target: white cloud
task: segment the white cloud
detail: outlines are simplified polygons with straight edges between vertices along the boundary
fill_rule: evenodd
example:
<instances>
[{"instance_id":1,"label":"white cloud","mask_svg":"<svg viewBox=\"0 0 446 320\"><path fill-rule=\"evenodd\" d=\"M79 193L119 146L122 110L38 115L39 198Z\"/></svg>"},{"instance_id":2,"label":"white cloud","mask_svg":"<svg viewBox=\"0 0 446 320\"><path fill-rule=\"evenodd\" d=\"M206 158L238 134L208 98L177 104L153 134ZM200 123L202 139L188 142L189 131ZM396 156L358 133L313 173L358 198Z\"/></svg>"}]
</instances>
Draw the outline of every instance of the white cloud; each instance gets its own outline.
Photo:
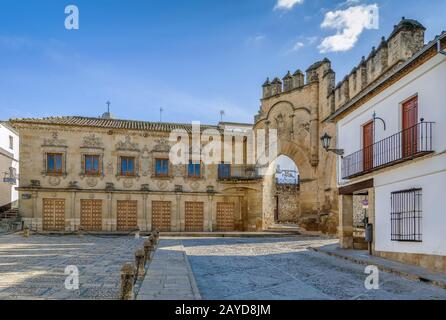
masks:
<instances>
[{"instance_id":1,"label":"white cloud","mask_svg":"<svg viewBox=\"0 0 446 320\"><path fill-rule=\"evenodd\" d=\"M266 38L266 36L262 34L257 35L253 36L252 36L247 39L246 41L246 45L249 46L257 46L263 43L263 42Z\"/></svg>"},{"instance_id":2,"label":"white cloud","mask_svg":"<svg viewBox=\"0 0 446 320\"><path fill-rule=\"evenodd\" d=\"M348 8L344 10L332 11L326 13L325 18L321 26L323 28L337 29L336 35L325 38L319 46L320 53L348 51L353 48L362 32L366 29L379 29L379 9L377 4L373 4L371 5L361 5Z\"/></svg>"},{"instance_id":3,"label":"white cloud","mask_svg":"<svg viewBox=\"0 0 446 320\"><path fill-rule=\"evenodd\" d=\"M305 1L303 0L278 0L276 5L274 8L274 10L290 10L296 5L301 4Z\"/></svg>"}]
</instances>

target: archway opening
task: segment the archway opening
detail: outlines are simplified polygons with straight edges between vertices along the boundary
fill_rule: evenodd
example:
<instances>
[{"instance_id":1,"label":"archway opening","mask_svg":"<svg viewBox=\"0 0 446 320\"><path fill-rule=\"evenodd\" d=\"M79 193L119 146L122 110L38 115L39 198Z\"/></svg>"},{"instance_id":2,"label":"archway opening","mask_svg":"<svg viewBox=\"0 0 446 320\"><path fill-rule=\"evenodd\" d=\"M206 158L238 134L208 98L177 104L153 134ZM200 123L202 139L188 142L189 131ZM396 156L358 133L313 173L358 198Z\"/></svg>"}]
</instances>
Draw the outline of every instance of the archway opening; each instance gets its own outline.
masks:
<instances>
[{"instance_id":1,"label":"archway opening","mask_svg":"<svg viewBox=\"0 0 446 320\"><path fill-rule=\"evenodd\" d=\"M301 213L300 202L300 176L298 167L293 159L286 155L280 155L271 163L264 178L263 198L264 210L264 219L268 229L273 225L290 225L288 224L298 225Z\"/></svg>"}]
</instances>

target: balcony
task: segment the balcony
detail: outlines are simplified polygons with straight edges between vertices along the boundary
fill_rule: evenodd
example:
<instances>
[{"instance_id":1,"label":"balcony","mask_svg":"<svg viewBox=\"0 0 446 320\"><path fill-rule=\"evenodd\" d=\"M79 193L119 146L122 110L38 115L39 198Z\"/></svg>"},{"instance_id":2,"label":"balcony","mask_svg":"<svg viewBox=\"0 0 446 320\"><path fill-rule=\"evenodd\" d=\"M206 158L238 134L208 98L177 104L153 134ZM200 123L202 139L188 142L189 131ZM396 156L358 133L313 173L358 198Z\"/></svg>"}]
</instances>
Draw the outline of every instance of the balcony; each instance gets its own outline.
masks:
<instances>
[{"instance_id":1,"label":"balcony","mask_svg":"<svg viewBox=\"0 0 446 320\"><path fill-rule=\"evenodd\" d=\"M254 165L241 165L220 164L218 167L218 179L222 181L237 181L256 180L262 178L258 173L258 171Z\"/></svg>"},{"instance_id":2,"label":"balcony","mask_svg":"<svg viewBox=\"0 0 446 320\"><path fill-rule=\"evenodd\" d=\"M373 144L365 148L343 158L341 174L343 179L349 179L363 175L371 172L425 155L434 152L433 147L433 130L434 122L421 122L414 126Z\"/></svg>"}]
</instances>

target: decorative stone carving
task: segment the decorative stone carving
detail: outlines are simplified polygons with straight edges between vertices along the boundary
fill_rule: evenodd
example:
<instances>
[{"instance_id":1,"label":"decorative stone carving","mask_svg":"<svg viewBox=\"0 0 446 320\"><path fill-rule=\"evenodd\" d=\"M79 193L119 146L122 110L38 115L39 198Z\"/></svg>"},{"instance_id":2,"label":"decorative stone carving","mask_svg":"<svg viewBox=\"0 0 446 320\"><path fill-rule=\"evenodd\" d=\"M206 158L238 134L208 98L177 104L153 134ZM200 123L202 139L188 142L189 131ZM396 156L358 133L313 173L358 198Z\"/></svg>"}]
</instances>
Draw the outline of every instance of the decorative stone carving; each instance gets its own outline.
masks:
<instances>
[{"instance_id":1,"label":"decorative stone carving","mask_svg":"<svg viewBox=\"0 0 446 320\"><path fill-rule=\"evenodd\" d=\"M151 157L147 146L144 146L143 150L142 148L141 163L141 172L143 176L150 176L151 172Z\"/></svg>"},{"instance_id":2,"label":"decorative stone carving","mask_svg":"<svg viewBox=\"0 0 446 320\"><path fill-rule=\"evenodd\" d=\"M164 138L160 138L162 139L155 140L156 144L153 149L152 152L170 152L170 146L168 140Z\"/></svg>"},{"instance_id":3,"label":"decorative stone carving","mask_svg":"<svg viewBox=\"0 0 446 320\"><path fill-rule=\"evenodd\" d=\"M114 188L114 183L106 183L106 190L108 191L112 191L116 188Z\"/></svg>"},{"instance_id":4,"label":"decorative stone carving","mask_svg":"<svg viewBox=\"0 0 446 320\"><path fill-rule=\"evenodd\" d=\"M173 176L176 177L183 177L184 175L184 165L173 165Z\"/></svg>"},{"instance_id":5,"label":"decorative stone carving","mask_svg":"<svg viewBox=\"0 0 446 320\"><path fill-rule=\"evenodd\" d=\"M142 184L141 187L141 191L150 191L149 184Z\"/></svg>"},{"instance_id":6,"label":"decorative stone carving","mask_svg":"<svg viewBox=\"0 0 446 320\"><path fill-rule=\"evenodd\" d=\"M116 149L122 151L138 151L139 153L139 147L138 143L133 143L131 142L131 138L128 134L125 138L125 140L117 143L116 145Z\"/></svg>"},{"instance_id":7,"label":"decorative stone carving","mask_svg":"<svg viewBox=\"0 0 446 320\"><path fill-rule=\"evenodd\" d=\"M157 184L157 188L158 186L159 190L166 190L168 185L166 181L158 181Z\"/></svg>"},{"instance_id":8,"label":"decorative stone carving","mask_svg":"<svg viewBox=\"0 0 446 320\"><path fill-rule=\"evenodd\" d=\"M109 161L106 168L106 173L110 175L112 175L114 173L114 169L112 161Z\"/></svg>"},{"instance_id":9,"label":"decorative stone carving","mask_svg":"<svg viewBox=\"0 0 446 320\"><path fill-rule=\"evenodd\" d=\"M181 185L175 185L175 192L183 192L183 186Z\"/></svg>"},{"instance_id":10,"label":"decorative stone carving","mask_svg":"<svg viewBox=\"0 0 446 320\"><path fill-rule=\"evenodd\" d=\"M54 187L60 185L61 180L60 179L59 177L53 177L53 176L49 178L49 184Z\"/></svg>"},{"instance_id":11,"label":"decorative stone carving","mask_svg":"<svg viewBox=\"0 0 446 320\"><path fill-rule=\"evenodd\" d=\"M52 134L52 138L46 139L44 139L44 141L43 146L60 147L65 147L67 144L66 140L58 138L58 132L53 132Z\"/></svg>"},{"instance_id":12,"label":"decorative stone carving","mask_svg":"<svg viewBox=\"0 0 446 320\"><path fill-rule=\"evenodd\" d=\"M123 187L127 189L129 189L133 187L134 183L132 179L124 179L123 182Z\"/></svg>"},{"instance_id":13,"label":"decorative stone carving","mask_svg":"<svg viewBox=\"0 0 446 320\"><path fill-rule=\"evenodd\" d=\"M190 187L193 191L197 191L199 189L200 185L198 181L193 181L190 183Z\"/></svg>"},{"instance_id":14,"label":"decorative stone carving","mask_svg":"<svg viewBox=\"0 0 446 320\"><path fill-rule=\"evenodd\" d=\"M37 188L35 187L41 187L41 185L40 180L31 180L30 183L31 183L31 187Z\"/></svg>"},{"instance_id":15,"label":"decorative stone carving","mask_svg":"<svg viewBox=\"0 0 446 320\"><path fill-rule=\"evenodd\" d=\"M69 183L69 188L78 189L80 188L78 184L78 181L72 181L70 182Z\"/></svg>"},{"instance_id":16,"label":"decorative stone carving","mask_svg":"<svg viewBox=\"0 0 446 320\"><path fill-rule=\"evenodd\" d=\"M98 137L94 134L92 134L84 137L83 140L82 148L103 148L103 143L100 137Z\"/></svg>"},{"instance_id":17,"label":"decorative stone carving","mask_svg":"<svg viewBox=\"0 0 446 320\"><path fill-rule=\"evenodd\" d=\"M86 179L86 182L89 187L93 187L97 186L98 183L98 179L93 177L90 177Z\"/></svg>"}]
</instances>

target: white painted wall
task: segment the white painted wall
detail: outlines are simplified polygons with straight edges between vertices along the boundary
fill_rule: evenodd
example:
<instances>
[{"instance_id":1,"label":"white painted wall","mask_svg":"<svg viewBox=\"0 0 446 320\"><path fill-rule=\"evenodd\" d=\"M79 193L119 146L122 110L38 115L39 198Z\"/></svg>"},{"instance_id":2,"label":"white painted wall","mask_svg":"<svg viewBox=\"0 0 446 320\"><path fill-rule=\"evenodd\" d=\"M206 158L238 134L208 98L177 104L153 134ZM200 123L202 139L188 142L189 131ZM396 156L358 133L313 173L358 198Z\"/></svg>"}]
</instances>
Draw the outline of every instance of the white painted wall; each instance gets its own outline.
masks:
<instances>
[{"instance_id":1,"label":"white painted wall","mask_svg":"<svg viewBox=\"0 0 446 320\"><path fill-rule=\"evenodd\" d=\"M9 202L12 202L18 200L18 191L14 190L18 186L18 182L14 185L7 184L3 182L4 172L9 172L9 168L10 166L16 169L18 175L19 173L19 137L14 130L13 130L6 125L0 122L0 148L13 155L13 159L0 154L1 159L0 163L2 164L0 167L0 178L1 192L6 193L7 198L11 197ZM11 135L13 138L13 149L10 148L10 142L9 138ZM4 200L6 194L3 194L2 201L8 201L8 199ZM4 203L0 205L7 204Z\"/></svg>"},{"instance_id":2,"label":"white painted wall","mask_svg":"<svg viewBox=\"0 0 446 320\"><path fill-rule=\"evenodd\" d=\"M419 119L424 118L426 122L435 121L433 136L433 147L435 155L407 162L400 166L379 171L374 175L376 198L376 215L375 228L376 232L375 247L378 251L431 254L436 255L446 255L446 214L442 200L446 198L446 79L446 57L439 54L375 97L337 123L338 141L338 148L344 149L346 156L362 149L362 125L371 120L374 112L386 121L387 128L386 132L380 122L376 123L375 142L382 140L402 130L401 111L402 102L418 94L418 105ZM391 242L391 233L390 206L391 192L409 189L418 188L423 188L422 208L423 212L422 227L423 243ZM340 178L342 160L338 160L338 185L344 185L349 182Z\"/></svg>"}]
</instances>

